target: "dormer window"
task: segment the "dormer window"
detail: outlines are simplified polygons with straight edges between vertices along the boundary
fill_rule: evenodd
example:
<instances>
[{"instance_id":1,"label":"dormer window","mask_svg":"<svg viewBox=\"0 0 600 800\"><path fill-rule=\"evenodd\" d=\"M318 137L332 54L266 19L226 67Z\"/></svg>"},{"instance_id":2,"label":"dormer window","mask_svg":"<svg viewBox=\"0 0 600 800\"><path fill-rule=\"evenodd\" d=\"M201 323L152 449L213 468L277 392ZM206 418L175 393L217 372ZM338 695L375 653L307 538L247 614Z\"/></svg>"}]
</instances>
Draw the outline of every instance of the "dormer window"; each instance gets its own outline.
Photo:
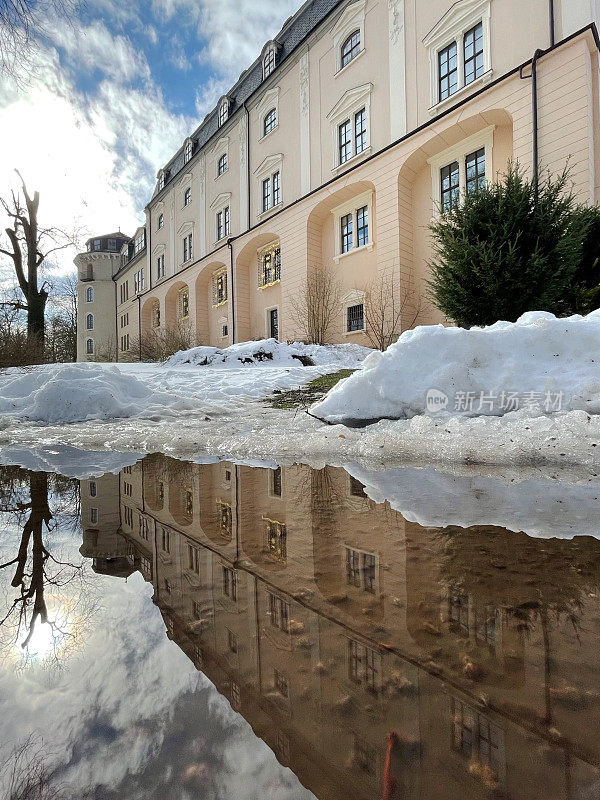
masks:
<instances>
[{"instance_id":1,"label":"dormer window","mask_svg":"<svg viewBox=\"0 0 600 800\"><path fill-rule=\"evenodd\" d=\"M184 155L184 163L188 163L191 160L193 151L193 143L191 139L188 139L185 144Z\"/></svg>"},{"instance_id":2,"label":"dormer window","mask_svg":"<svg viewBox=\"0 0 600 800\"><path fill-rule=\"evenodd\" d=\"M165 184L165 175L164 171L161 171L158 176L158 190L160 191L164 188Z\"/></svg>"},{"instance_id":3,"label":"dormer window","mask_svg":"<svg viewBox=\"0 0 600 800\"><path fill-rule=\"evenodd\" d=\"M218 114L219 127L223 125L228 119L229 115L229 102L227 97L220 102Z\"/></svg>"},{"instance_id":4,"label":"dormer window","mask_svg":"<svg viewBox=\"0 0 600 800\"><path fill-rule=\"evenodd\" d=\"M263 59L263 79L267 78L274 70L276 65L276 53L275 48L272 44L266 52Z\"/></svg>"},{"instance_id":5,"label":"dormer window","mask_svg":"<svg viewBox=\"0 0 600 800\"><path fill-rule=\"evenodd\" d=\"M360 30L355 30L344 42L341 49L341 67L343 68L349 64L361 51L361 45Z\"/></svg>"}]
</instances>

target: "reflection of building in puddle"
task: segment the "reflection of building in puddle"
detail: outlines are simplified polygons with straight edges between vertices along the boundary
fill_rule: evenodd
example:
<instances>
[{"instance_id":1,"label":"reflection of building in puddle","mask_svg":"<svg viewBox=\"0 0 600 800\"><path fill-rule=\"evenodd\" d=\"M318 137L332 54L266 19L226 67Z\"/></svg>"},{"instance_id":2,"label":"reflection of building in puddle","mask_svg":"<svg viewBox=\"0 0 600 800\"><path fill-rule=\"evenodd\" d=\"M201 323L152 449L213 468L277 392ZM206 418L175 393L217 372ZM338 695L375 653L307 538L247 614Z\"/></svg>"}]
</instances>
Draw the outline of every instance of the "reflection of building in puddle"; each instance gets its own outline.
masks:
<instances>
[{"instance_id":1,"label":"reflection of building in puddle","mask_svg":"<svg viewBox=\"0 0 600 800\"><path fill-rule=\"evenodd\" d=\"M94 482L82 482L84 521L96 507L94 530L84 524L84 554L127 559L154 587L154 600L163 615L168 633L276 753L319 798L381 797L388 733L399 734L390 759L397 798L480 797L549 798L582 797L597 784L600 752L595 735L599 722L600 676L597 670L599 543L594 540L535 540L500 529L427 529L406 521L386 503L375 504L366 497L361 484L341 469L312 470L299 466L272 470L221 464L191 465L154 455L116 477Z\"/></svg>"}]
</instances>

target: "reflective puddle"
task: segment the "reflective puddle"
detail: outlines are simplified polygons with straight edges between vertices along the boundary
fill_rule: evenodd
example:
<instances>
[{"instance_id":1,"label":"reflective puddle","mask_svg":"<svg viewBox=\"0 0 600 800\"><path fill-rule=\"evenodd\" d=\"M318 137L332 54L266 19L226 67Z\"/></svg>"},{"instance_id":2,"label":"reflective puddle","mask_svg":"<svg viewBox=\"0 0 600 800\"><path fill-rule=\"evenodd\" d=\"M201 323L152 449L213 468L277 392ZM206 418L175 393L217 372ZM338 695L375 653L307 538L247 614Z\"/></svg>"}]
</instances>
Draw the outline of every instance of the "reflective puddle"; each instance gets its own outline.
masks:
<instances>
[{"instance_id":1,"label":"reflective puddle","mask_svg":"<svg viewBox=\"0 0 600 800\"><path fill-rule=\"evenodd\" d=\"M576 485L567 497L542 483L505 490L455 480L445 502L441 483L402 472L379 473L375 490L359 470L305 467L259 468L226 463L190 464L154 454L113 474L80 480L8 466L0 467L0 793L1 797L111 800L205 798L300 800L487 798L597 800L600 796L600 547L595 484ZM515 518L539 538L512 530ZM544 537L586 532L570 539Z\"/></svg>"}]
</instances>

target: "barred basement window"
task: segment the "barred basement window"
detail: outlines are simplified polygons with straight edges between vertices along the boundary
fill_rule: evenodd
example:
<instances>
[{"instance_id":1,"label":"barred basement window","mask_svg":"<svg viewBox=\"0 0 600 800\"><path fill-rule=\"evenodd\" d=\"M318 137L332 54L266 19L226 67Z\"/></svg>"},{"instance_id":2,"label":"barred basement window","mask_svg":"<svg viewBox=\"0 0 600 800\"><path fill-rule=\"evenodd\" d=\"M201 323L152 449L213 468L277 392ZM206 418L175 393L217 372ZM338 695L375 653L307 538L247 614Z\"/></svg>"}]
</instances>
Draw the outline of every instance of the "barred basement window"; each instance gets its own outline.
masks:
<instances>
[{"instance_id":1,"label":"barred basement window","mask_svg":"<svg viewBox=\"0 0 600 800\"><path fill-rule=\"evenodd\" d=\"M154 328L159 328L161 323L160 304L158 300L153 304L152 311L152 324Z\"/></svg>"},{"instance_id":2,"label":"barred basement window","mask_svg":"<svg viewBox=\"0 0 600 800\"><path fill-rule=\"evenodd\" d=\"M222 337L224 338L228 336L228 326L229 325L225 324L223 325L222 326Z\"/></svg>"},{"instance_id":3,"label":"barred basement window","mask_svg":"<svg viewBox=\"0 0 600 800\"><path fill-rule=\"evenodd\" d=\"M213 307L217 307L227 301L227 274L225 270L222 271L213 276L213 301L212 303Z\"/></svg>"},{"instance_id":4,"label":"barred basement window","mask_svg":"<svg viewBox=\"0 0 600 800\"><path fill-rule=\"evenodd\" d=\"M218 519L222 535L230 538L232 531L232 512L231 505L223 501L217 501Z\"/></svg>"},{"instance_id":5,"label":"barred basement window","mask_svg":"<svg viewBox=\"0 0 600 800\"><path fill-rule=\"evenodd\" d=\"M281 274L281 258L280 245L277 243L268 246L259 252L258 262L259 270L258 282L259 288L270 285L280 280Z\"/></svg>"},{"instance_id":6,"label":"barred basement window","mask_svg":"<svg viewBox=\"0 0 600 800\"><path fill-rule=\"evenodd\" d=\"M353 60L361 51L360 30L356 30L345 40L341 48L341 67L343 68Z\"/></svg>"},{"instance_id":7,"label":"barred basement window","mask_svg":"<svg viewBox=\"0 0 600 800\"><path fill-rule=\"evenodd\" d=\"M347 332L360 331L364 330L364 304L359 304L348 307L347 312Z\"/></svg>"}]
</instances>

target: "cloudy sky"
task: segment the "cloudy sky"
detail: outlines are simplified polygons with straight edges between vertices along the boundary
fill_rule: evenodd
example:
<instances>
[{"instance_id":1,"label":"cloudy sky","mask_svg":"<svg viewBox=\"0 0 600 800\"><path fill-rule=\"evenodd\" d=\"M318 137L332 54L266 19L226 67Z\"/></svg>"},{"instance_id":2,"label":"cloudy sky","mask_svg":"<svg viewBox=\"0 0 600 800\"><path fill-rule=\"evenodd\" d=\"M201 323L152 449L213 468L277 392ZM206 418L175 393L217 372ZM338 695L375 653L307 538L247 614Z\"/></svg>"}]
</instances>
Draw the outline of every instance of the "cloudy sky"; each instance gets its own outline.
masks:
<instances>
[{"instance_id":1,"label":"cloudy sky","mask_svg":"<svg viewBox=\"0 0 600 800\"><path fill-rule=\"evenodd\" d=\"M84 235L117 230L132 232L143 218L143 209L150 196L158 168L164 164L225 91L258 54L263 44L301 4L301 0L140 0L87 0L73 27L49 20L37 58L37 63L27 85L19 87L6 78L0 78L0 191L3 197L15 181L14 168L21 170L29 186L41 190L41 215L43 222L70 230L80 227Z\"/></svg>"}]
</instances>

